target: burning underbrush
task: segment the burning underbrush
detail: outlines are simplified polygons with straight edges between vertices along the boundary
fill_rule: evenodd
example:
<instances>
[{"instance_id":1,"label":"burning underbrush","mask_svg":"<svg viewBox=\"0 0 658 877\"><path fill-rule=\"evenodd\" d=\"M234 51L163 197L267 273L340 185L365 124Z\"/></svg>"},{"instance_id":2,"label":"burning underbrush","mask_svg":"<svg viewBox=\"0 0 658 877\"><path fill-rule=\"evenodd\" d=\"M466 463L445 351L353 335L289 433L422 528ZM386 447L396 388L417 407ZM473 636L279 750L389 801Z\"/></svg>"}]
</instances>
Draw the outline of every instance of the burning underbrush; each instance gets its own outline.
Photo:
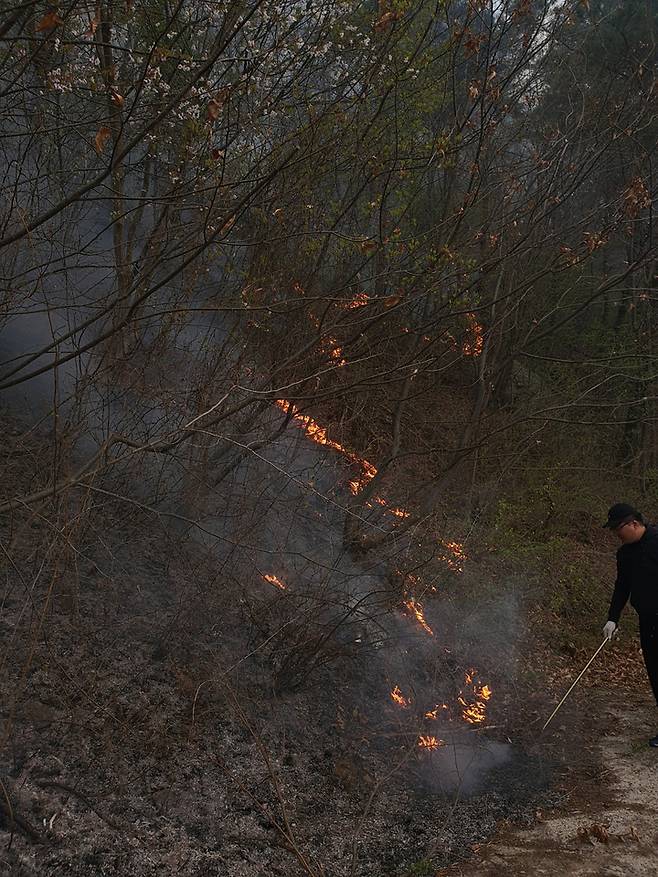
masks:
<instances>
[{"instance_id":1,"label":"burning underbrush","mask_svg":"<svg viewBox=\"0 0 658 877\"><path fill-rule=\"evenodd\" d=\"M16 517L4 538L11 556L21 557L21 567L6 567L7 588L0 616L5 642L0 693L4 738L0 775L12 808L0 807L5 836L14 838L5 859L15 877L46 877L59 873L123 875L200 874L219 867L229 877L267 875L400 875L425 858L439 866L463 857L505 817L525 818L546 800L547 771L507 737L511 694L525 696L514 661L520 609L514 600L497 593L495 601L469 598L466 552L458 542L434 540L430 558L411 558L408 548L398 556L355 562L338 542L341 508L311 505L289 477L264 479L261 467L240 475L245 491L237 514L234 495L190 535L140 506L93 494L56 510L47 506L38 517ZM26 569L32 570L26 603Z\"/></svg>"}]
</instances>

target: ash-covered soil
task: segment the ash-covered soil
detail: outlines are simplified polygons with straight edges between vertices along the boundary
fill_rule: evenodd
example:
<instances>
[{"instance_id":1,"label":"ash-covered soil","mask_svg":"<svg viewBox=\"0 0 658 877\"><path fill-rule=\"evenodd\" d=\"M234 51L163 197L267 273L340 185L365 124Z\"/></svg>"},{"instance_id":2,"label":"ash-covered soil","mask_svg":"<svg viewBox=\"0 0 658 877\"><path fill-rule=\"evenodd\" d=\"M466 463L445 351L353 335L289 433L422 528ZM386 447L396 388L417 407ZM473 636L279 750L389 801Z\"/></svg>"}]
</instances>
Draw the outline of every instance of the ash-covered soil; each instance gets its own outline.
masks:
<instances>
[{"instance_id":1,"label":"ash-covered soil","mask_svg":"<svg viewBox=\"0 0 658 877\"><path fill-rule=\"evenodd\" d=\"M12 809L5 805L2 832L4 873L15 875L83 875L220 874L238 877L265 874L400 875L422 862L445 864L470 853L504 818L531 821L537 807L549 804L548 765L495 737L496 731L464 730L436 753L421 752L402 727L355 704L349 689L363 690L362 668L327 667L310 682L309 691L281 694L266 690L268 656L252 655L228 673L236 651L227 622L237 617L216 582L212 594L200 583L213 574L210 561L165 563L156 539L150 547L142 540L141 566L109 579L89 570L76 587L58 580L46 608L42 601L26 610L22 596L4 601L3 634L12 641L11 666L2 681L3 722L8 731L0 775ZM468 777L469 762L481 762L477 788L436 788L442 777Z\"/></svg>"},{"instance_id":2,"label":"ash-covered soil","mask_svg":"<svg viewBox=\"0 0 658 877\"><path fill-rule=\"evenodd\" d=\"M570 759L577 735L558 733L555 746L532 744L545 699L528 673L512 671L520 656L503 658L502 641L484 636L497 613L486 609L486 629L459 590L455 602L440 604L451 646L399 618L375 644L362 632L347 637L328 612L312 621L318 594L286 595L271 585L235 574L235 567L149 509L117 503L92 490L71 502L13 516L3 525L4 581L0 619L2 642L0 788L0 873L14 877L190 875L360 877L422 874L473 855L503 819L526 825L565 796L557 781ZM429 752L418 745L431 690L455 705L475 653L494 691L484 723L471 727L455 715L434 730L443 745ZM394 681L409 695L410 707L402 710L389 696ZM36 469L41 458L35 445L25 468ZM578 722L578 710L567 707L562 721ZM410 628L416 638L395 639L394 632ZM384 630L385 605L376 622Z\"/></svg>"}]
</instances>

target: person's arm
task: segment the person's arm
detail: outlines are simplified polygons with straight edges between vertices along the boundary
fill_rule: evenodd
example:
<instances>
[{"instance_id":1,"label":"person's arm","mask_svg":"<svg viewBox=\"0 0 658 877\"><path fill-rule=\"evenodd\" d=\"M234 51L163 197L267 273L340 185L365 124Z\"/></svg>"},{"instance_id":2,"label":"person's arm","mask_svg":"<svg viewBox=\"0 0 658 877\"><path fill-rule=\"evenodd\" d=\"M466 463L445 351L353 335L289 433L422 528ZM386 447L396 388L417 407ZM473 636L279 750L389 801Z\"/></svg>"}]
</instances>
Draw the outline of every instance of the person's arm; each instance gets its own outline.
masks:
<instances>
[{"instance_id":1,"label":"person's arm","mask_svg":"<svg viewBox=\"0 0 658 877\"><path fill-rule=\"evenodd\" d=\"M618 624L620 616L629 598L630 592L630 582L627 565L622 551L617 552L617 576L613 593L608 614L608 620Z\"/></svg>"}]
</instances>

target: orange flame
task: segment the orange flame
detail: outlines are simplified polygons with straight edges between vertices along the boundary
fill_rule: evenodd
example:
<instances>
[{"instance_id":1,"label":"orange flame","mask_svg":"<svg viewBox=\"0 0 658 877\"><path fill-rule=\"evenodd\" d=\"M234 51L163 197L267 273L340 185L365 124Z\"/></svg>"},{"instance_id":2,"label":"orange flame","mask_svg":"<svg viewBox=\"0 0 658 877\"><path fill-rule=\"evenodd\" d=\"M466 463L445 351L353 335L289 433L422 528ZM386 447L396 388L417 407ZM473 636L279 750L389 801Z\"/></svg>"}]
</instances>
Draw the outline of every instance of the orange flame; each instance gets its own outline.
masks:
<instances>
[{"instance_id":1,"label":"orange flame","mask_svg":"<svg viewBox=\"0 0 658 877\"><path fill-rule=\"evenodd\" d=\"M378 496L373 499L376 503L383 507L393 515L402 519L410 517L410 513L400 508L394 507L390 507L385 499Z\"/></svg>"},{"instance_id":2,"label":"orange flame","mask_svg":"<svg viewBox=\"0 0 658 877\"><path fill-rule=\"evenodd\" d=\"M364 292L361 292L356 294L355 298L353 300L342 305L343 309L356 309L365 305L369 304L369 298L368 294Z\"/></svg>"},{"instance_id":3,"label":"orange flame","mask_svg":"<svg viewBox=\"0 0 658 877\"><path fill-rule=\"evenodd\" d=\"M391 697L395 703L404 708L407 708L411 703L410 699L405 698L397 684L394 689L390 693Z\"/></svg>"},{"instance_id":4,"label":"orange flame","mask_svg":"<svg viewBox=\"0 0 658 877\"><path fill-rule=\"evenodd\" d=\"M441 545L451 554L447 556L444 556L443 560L450 569L459 573L463 572L463 564L467 559L467 555L462 544L457 542L439 540Z\"/></svg>"},{"instance_id":5,"label":"orange flame","mask_svg":"<svg viewBox=\"0 0 658 877\"><path fill-rule=\"evenodd\" d=\"M410 513L400 508L395 507L393 508L388 508L391 514L402 519L410 517Z\"/></svg>"},{"instance_id":6,"label":"orange flame","mask_svg":"<svg viewBox=\"0 0 658 877\"><path fill-rule=\"evenodd\" d=\"M468 313L467 316L469 322L468 337L462 344L462 351L464 355L469 356L476 357L480 356L483 350L484 340L484 332L483 328L477 321L474 313Z\"/></svg>"},{"instance_id":7,"label":"orange flame","mask_svg":"<svg viewBox=\"0 0 658 877\"><path fill-rule=\"evenodd\" d=\"M291 413L293 418L303 427L306 434L311 440L317 443L331 448L345 454L349 453L343 446L329 438L325 429L318 424L309 416L300 414L294 405L285 400L276 399L274 403L286 413Z\"/></svg>"},{"instance_id":8,"label":"orange flame","mask_svg":"<svg viewBox=\"0 0 658 877\"><path fill-rule=\"evenodd\" d=\"M328 447L341 453L353 464L359 467L361 471L360 475L349 480L350 491L356 496L368 482L377 475L377 468L367 460L359 457L353 452L328 437L327 431L309 416L299 413L295 405L284 399L276 399L275 404L285 412L291 413L293 418L303 429L308 438L318 444ZM388 503L383 498L375 497L375 501L397 517L402 518L408 517L409 513L402 509L389 507Z\"/></svg>"},{"instance_id":9,"label":"orange flame","mask_svg":"<svg viewBox=\"0 0 658 877\"><path fill-rule=\"evenodd\" d=\"M472 688L469 694L475 699L471 702L465 699L463 689L457 699L462 708L462 718L466 721L472 724L479 724L485 721L486 717L486 706L493 693L491 688L488 684L481 685L477 679L477 671L474 669L470 669L465 672L465 683Z\"/></svg>"},{"instance_id":10,"label":"orange flame","mask_svg":"<svg viewBox=\"0 0 658 877\"><path fill-rule=\"evenodd\" d=\"M404 581L404 594L417 593L420 591L425 595L427 592L436 593L438 589L433 585L423 584L419 576L409 572L403 572L396 568L395 573Z\"/></svg>"},{"instance_id":11,"label":"orange flame","mask_svg":"<svg viewBox=\"0 0 658 877\"><path fill-rule=\"evenodd\" d=\"M464 708L462 712L462 716L464 720L472 724L478 724L486 720L486 716L484 709L484 705L480 703L476 703L468 706L461 698L459 702L464 704Z\"/></svg>"},{"instance_id":12,"label":"orange flame","mask_svg":"<svg viewBox=\"0 0 658 877\"><path fill-rule=\"evenodd\" d=\"M350 479L349 483L352 494L357 495L365 485L369 481L377 475L377 469L370 463L367 460L359 458L351 452L343 451L350 461L360 466L362 470L361 478Z\"/></svg>"},{"instance_id":13,"label":"orange flame","mask_svg":"<svg viewBox=\"0 0 658 877\"><path fill-rule=\"evenodd\" d=\"M433 635L433 631L426 621L422 606L412 597L402 602L403 604L414 616L420 625L429 635Z\"/></svg>"},{"instance_id":14,"label":"orange flame","mask_svg":"<svg viewBox=\"0 0 658 877\"><path fill-rule=\"evenodd\" d=\"M323 343L323 348L328 354L331 359L335 360L340 367L344 366L348 363L343 357L342 352L342 348L338 346L335 338L328 338L325 346Z\"/></svg>"},{"instance_id":15,"label":"orange flame","mask_svg":"<svg viewBox=\"0 0 658 877\"><path fill-rule=\"evenodd\" d=\"M338 344L337 338L331 336L320 339L320 350L334 360L336 360L339 366L347 365L347 361L343 358L342 349ZM313 314L309 314L309 319L318 330L320 330L321 324L319 320Z\"/></svg>"},{"instance_id":16,"label":"orange flame","mask_svg":"<svg viewBox=\"0 0 658 877\"><path fill-rule=\"evenodd\" d=\"M450 709L447 703L437 704L434 709L425 713L425 718L427 719L438 720L440 711L444 711L443 715L450 719Z\"/></svg>"},{"instance_id":17,"label":"orange flame","mask_svg":"<svg viewBox=\"0 0 658 877\"><path fill-rule=\"evenodd\" d=\"M429 735L420 735L418 741L418 746L423 748L430 749L437 749L441 746L446 745L445 741L437 738L437 737Z\"/></svg>"},{"instance_id":18,"label":"orange flame","mask_svg":"<svg viewBox=\"0 0 658 877\"><path fill-rule=\"evenodd\" d=\"M264 574L263 577L265 581L274 585L278 588L282 590L286 590L286 586L276 575L272 574Z\"/></svg>"}]
</instances>

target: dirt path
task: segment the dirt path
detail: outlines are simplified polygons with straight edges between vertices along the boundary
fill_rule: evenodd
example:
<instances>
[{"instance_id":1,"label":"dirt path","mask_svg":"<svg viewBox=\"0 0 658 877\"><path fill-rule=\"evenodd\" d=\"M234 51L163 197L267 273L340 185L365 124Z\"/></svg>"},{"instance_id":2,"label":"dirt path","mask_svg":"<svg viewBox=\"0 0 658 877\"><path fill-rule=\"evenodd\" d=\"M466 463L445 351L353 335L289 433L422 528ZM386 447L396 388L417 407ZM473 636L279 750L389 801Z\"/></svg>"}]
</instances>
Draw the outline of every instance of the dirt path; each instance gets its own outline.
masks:
<instances>
[{"instance_id":1,"label":"dirt path","mask_svg":"<svg viewBox=\"0 0 658 877\"><path fill-rule=\"evenodd\" d=\"M591 788L574 788L563 811L549 814L530 829L503 827L499 834L480 849L475 859L439 872L446 877L495 877L508 874L516 877L538 877L543 874L561 877L658 877L658 751L648 748L647 739L658 732L658 714L645 697L629 702L628 695L609 698L596 698L604 704L599 708L598 739L602 769Z\"/></svg>"}]
</instances>

